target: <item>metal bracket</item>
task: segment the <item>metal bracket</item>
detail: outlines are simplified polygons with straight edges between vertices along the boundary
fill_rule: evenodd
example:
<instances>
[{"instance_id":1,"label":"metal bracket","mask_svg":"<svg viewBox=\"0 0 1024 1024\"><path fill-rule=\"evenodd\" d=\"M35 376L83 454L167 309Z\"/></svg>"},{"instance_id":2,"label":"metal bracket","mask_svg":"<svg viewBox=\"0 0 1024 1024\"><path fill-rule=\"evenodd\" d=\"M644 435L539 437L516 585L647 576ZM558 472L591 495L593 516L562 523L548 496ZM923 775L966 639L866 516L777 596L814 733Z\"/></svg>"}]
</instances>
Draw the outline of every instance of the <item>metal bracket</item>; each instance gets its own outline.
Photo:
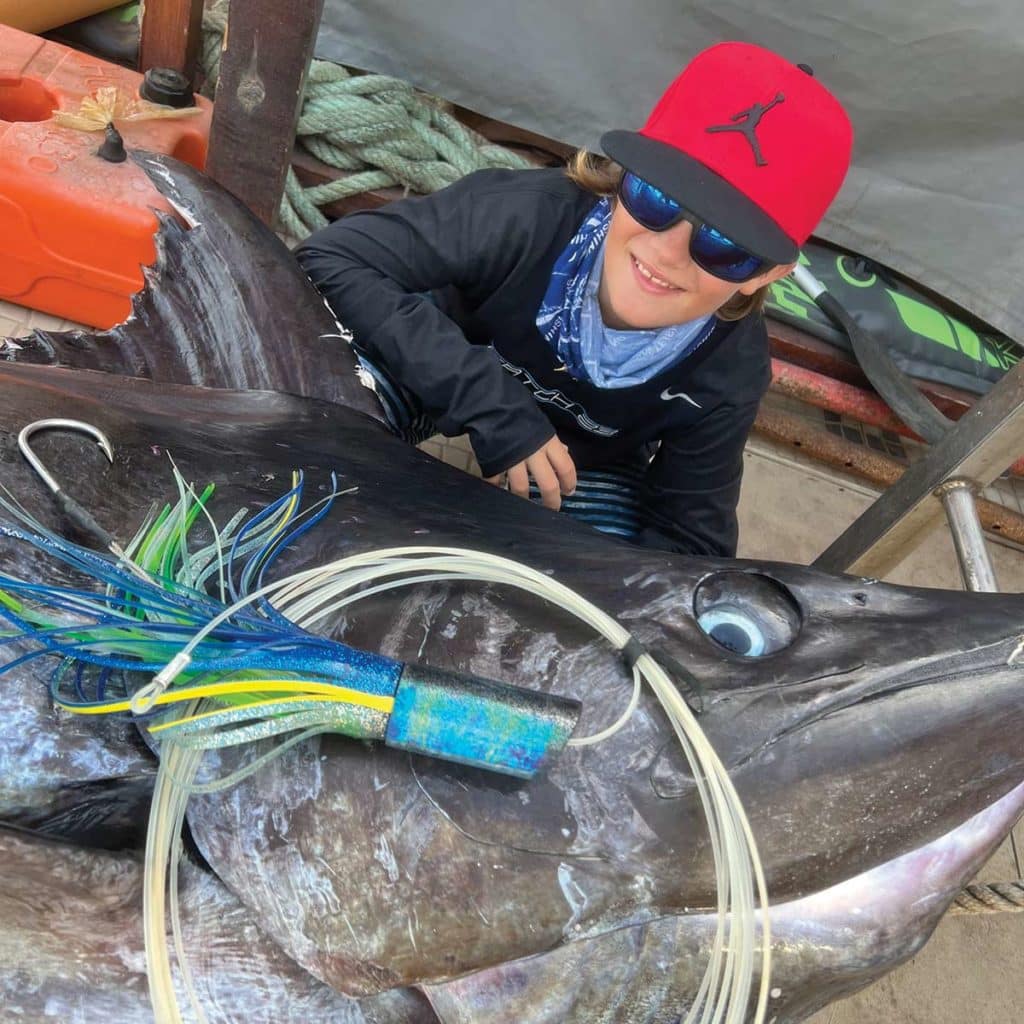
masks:
<instances>
[{"instance_id":1,"label":"metal bracket","mask_svg":"<svg viewBox=\"0 0 1024 1024\"><path fill-rule=\"evenodd\" d=\"M998 586L975 503L976 485L971 481L963 479L953 479L943 484L935 491L935 495L943 504L952 536L965 589L978 592L998 592Z\"/></svg>"},{"instance_id":2,"label":"metal bracket","mask_svg":"<svg viewBox=\"0 0 1024 1024\"><path fill-rule=\"evenodd\" d=\"M920 461L909 467L900 480L885 492L813 562L813 566L832 572L850 572L865 576L882 577L899 563L941 518L945 502L933 500L937 490L951 480L964 480L979 489L989 485L1024 452L1024 362L1013 368L936 443Z\"/></svg>"}]
</instances>

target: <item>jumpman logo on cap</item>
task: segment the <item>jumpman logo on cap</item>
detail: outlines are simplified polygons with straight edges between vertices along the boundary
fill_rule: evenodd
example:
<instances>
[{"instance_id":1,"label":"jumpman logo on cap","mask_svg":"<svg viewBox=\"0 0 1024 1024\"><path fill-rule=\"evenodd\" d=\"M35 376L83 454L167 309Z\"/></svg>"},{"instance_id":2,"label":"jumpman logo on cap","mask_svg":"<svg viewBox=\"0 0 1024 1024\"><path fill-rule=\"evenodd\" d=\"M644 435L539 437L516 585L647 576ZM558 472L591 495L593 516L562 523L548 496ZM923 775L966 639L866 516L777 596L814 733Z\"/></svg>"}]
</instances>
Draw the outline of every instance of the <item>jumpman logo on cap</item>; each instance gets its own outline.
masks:
<instances>
[{"instance_id":1,"label":"jumpman logo on cap","mask_svg":"<svg viewBox=\"0 0 1024 1024\"><path fill-rule=\"evenodd\" d=\"M755 131L761 119L768 110L785 100L785 96L780 91L772 101L765 105L757 103L733 116L730 121L740 123L712 126L705 129L710 133L732 131L740 132L751 145L757 166L766 166L767 162L763 157Z\"/></svg>"}]
</instances>

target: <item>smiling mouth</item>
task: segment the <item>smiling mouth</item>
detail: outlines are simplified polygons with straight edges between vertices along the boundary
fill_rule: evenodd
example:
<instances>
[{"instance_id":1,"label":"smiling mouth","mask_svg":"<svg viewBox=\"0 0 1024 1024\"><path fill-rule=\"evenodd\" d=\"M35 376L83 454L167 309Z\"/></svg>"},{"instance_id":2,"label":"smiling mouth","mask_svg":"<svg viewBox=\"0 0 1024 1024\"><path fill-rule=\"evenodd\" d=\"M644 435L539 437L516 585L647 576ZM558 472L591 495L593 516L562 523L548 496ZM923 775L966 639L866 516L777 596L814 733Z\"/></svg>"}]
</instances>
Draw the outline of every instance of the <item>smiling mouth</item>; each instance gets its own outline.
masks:
<instances>
[{"instance_id":1,"label":"smiling mouth","mask_svg":"<svg viewBox=\"0 0 1024 1024\"><path fill-rule=\"evenodd\" d=\"M682 289L661 278L654 274L652 270L630 253L630 259L635 270L642 279L659 290L667 292L677 291L681 291Z\"/></svg>"}]
</instances>

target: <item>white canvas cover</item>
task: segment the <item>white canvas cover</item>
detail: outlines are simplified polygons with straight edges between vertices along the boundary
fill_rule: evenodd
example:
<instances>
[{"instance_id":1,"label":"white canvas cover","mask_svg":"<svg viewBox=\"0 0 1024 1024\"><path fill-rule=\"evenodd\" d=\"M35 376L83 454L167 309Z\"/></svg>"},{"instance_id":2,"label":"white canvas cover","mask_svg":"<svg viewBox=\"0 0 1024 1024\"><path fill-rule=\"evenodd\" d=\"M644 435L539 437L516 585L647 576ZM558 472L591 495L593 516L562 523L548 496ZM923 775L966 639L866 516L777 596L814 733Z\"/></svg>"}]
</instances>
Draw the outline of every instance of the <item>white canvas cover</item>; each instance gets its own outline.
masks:
<instances>
[{"instance_id":1,"label":"white canvas cover","mask_svg":"<svg viewBox=\"0 0 1024 1024\"><path fill-rule=\"evenodd\" d=\"M716 42L733 39L757 43L810 66L849 110L856 132L854 166L819 235L872 257L944 295L1018 341L1024 341L1024 15L1020 0L719 0L443 0L387 0L327 0L316 54L359 68L402 77L425 90L495 118L571 143L595 148L604 129L640 127L658 94L696 52Z\"/></svg>"}]
</instances>

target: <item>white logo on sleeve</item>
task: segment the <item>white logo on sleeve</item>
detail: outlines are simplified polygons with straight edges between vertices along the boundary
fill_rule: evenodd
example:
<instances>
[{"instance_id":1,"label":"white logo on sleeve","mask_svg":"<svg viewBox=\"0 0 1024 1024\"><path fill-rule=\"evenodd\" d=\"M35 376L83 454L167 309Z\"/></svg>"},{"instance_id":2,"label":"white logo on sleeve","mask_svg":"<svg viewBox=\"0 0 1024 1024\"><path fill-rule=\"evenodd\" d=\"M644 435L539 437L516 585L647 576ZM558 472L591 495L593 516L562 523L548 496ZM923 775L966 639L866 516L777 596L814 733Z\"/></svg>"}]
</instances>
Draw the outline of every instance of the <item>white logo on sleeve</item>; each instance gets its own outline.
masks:
<instances>
[{"instance_id":1,"label":"white logo on sleeve","mask_svg":"<svg viewBox=\"0 0 1024 1024\"><path fill-rule=\"evenodd\" d=\"M696 408L700 409L702 407L687 394L683 392L673 393L668 387L660 394L661 400L668 401L675 399L683 399Z\"/></svg>"}]
</instances>

